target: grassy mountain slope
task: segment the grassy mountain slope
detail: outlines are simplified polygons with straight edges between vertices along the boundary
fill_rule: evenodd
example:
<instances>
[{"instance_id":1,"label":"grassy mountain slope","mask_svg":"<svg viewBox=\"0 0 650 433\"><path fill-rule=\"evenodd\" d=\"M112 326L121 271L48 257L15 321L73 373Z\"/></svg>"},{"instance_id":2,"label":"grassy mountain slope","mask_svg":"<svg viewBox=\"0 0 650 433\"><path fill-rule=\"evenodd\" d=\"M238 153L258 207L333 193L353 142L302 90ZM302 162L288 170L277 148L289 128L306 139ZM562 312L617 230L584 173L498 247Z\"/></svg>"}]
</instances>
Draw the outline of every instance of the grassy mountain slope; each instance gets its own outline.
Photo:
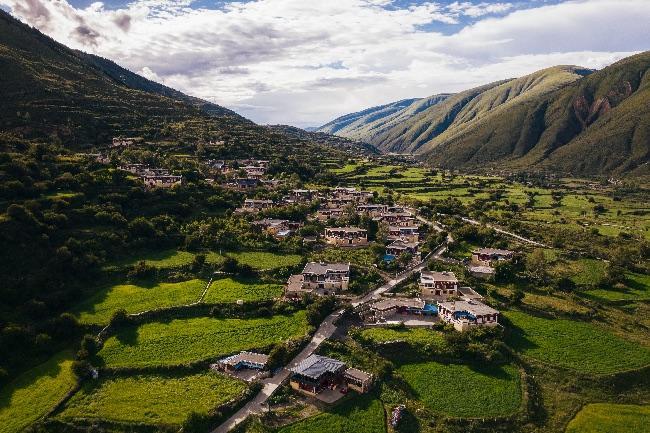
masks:
<instances>
[{"instance_id":1,"label":"grassy mountain slope","mask_svg":"<svg viewBox=\"0 0 650 433\"><path fill-rule=\"evenodd\" d=\"M334 134L354 140L375 143L381 134L395 126L407 121L414 116L432 106L442 102L450 95L443 94L431 96L427 98L407 99L384 105L370 108L365 110L340 117L317 129L316 131L330 134Z\"/></svg>"},{"instance_id":2,"label":"grassy mountain slope","mask_svg":"<svg viewBox=\"0 0 650 433\"><path fill-rule=\"evenodd\" d=\"M532 94L514 104L502 107L468 128L445 132L434 139L421 150L427 160L437 165L471 168L486 166L524 169L532 167L560 172L592 175L599 174L620 174L633 171L647 163L650 158L650 128L649 84L650 53L644 53L623 60L599 71L545 93Z\"/></svg>"}]
</instances>

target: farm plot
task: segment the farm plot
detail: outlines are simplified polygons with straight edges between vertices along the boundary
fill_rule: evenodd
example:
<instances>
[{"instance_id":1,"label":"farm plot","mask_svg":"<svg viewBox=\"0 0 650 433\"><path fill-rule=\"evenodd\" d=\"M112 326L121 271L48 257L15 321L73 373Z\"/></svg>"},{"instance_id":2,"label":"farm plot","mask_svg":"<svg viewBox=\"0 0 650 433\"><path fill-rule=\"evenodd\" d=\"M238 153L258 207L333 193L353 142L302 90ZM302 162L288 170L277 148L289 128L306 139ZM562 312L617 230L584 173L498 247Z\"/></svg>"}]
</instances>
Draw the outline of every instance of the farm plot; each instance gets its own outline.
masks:
<instances>
[{"instance_id":1,"label":"farm plot","mask_svg":"<svg viewBox=\"0 0 650 433\"><path fill-rule=\"evenodd\" d=\"M589 323L560 319L549 319L532 316L521 312L510 311L503 314L514 326L506 341L515 350L546 363L577 370L581 372L597 374L607 374L642 367L650 364L650 349L618 337Z\"/></svg>"},{"instance_id":2,"label":"farm plot","mask_svg":"<svg viewBox=\"0 0 650 433\"><path fill-rule=\"evenodd\" d=\"M55 407L76 384L76 380L71 370L72 354L67 352L62 352L53 357L46 362L24 373L0 390L0 433L15 433L19 432L46 414Z\"/></svg>"},{"instance_id":3,"label":"farm plot","mask_svg":"<svg viewBox=\"0 0 650 433\"><path fill-rule=\"evenodd\" d=\"M202 415L245 392L246 386L243 382L211 372L185 376L146 376L142 375L102 379L98 382L88 382L72 397L58 417L65 420L84 419L103 419L111 421L135 423L177 425L182 423L192 411Z\"/></svg>"},{"instance_id":4,"label":"farm plot","mask_svg":"<svg viewBox=\"0 0 650 433\"><path fill-rule=\"evenodd\" d=\"M360 248L354 249L334 247L335 248L327 248L321 251L315 253L310 256L309 260L314 261L320 261L333 263L340 262L349 262L360 266L371 267L376 262L378 258L371 248Z\"/></svg>"},{"instance_id":5,"label":"farm plot","mask_svg":"<svg viewBox=\"0 0 650 433\"><path fill-rule=\"evenodd\" d=\"M370 395L364 395L337 406L331 410L289 425L280 429L277 433L333 433L338 432L373 433L386 432L384 409L382 403L377 399Z\"/></svg>"},{"instance_id":6,"label":"farm plot","mask_svg":"<svg viewBox=\"0 0 650 433\"><path fill-rule=\"evenodd\" d=\"M512 365L500 366L471 366L459 364L444 364L436 362L423 362L403 365L396 370L411 388L414 395L428 408L435 413L455 417L483 417L508 415L517 411L521 402L521 381L518 369Z\"/></svg>"},{"instance_id":7,"label":"farm plot","mask_svg":"<svg viewBox=\"0 0 650 433\"><path fill-rule=\"evenodd\" d=\"M138 327L133 326L124 328L115 335L108 338L98 355L108 367L140 367L180 365L202 360L211 359L239 351L260 348L305 335L308 327L304 310L291 315L285 316L280 315L268 318L234 319L202 318L178 319L163 323L158 322L144 324Z\"/></svg>"},{"instance_id":8,"label":"farm plot","mask_svg":"<svg viewBox=\"0 0 650 433\"><path fill-rule=\"evenodd\" d=\"M111 286L103 289L77 306L73 311L81 323L98 324L107 323L115 311L123 309L130 313L135 313L160 308L187 304L197 301L207 282L199 279L195 279L176 283L153 283L149 286L128 284Z\"/></svg>"},{"instance_id":9,"label":"farm plot","mask_svg":"<svg viewBox=\"0 0 650 433\"><path fill-rule=\"evenodd\" d=\"M281 296L283 292L283 286L278 284L261 283L254 280L237 280L230 278L225 278L213 281L208 291L204 300L205 303L219 303L234 302L238 300L249 301L255 301L266 300L276 298Z\"/></svg>"},{"instance_id":10,"label":"farm plot","mask_svg":"<svg viewBox=\"0 0 650 433\"><path fill-rule=\"evenodd\" d=\"M401 329L378 327L364 328L359 334L362 339L376 344L395 341L402 341L410 344L419 346L424 345L431 346L435 348L444 348L445 342L441 333L427 329L421 328L407 328Z\"/></svg>"},{"instance_id":11,"label":"farm plot","mask_svg":"<svg viewBox=\"0 0 650 433\"><path fill-rule=\"evenodd\" d=\"M276 269L278 268L294 266L298 264L302 261L302 256L294 254L281 254L269 252L232 252L226 254L231 257L232 257L242 264L248 265L256 269L264 270L267 269Z\"/></svg>"},{"instance_id":12,"label":"farm plot","mask_svg":"<svg viewBox=\"0 0 650 433\"><path fill-rule=\"evenodd\" d=\"M650 425L650 406L628 405L599 403L586 405L567 426L566 433L636 433L647 432Z\"/></svg>"}]
</instances>

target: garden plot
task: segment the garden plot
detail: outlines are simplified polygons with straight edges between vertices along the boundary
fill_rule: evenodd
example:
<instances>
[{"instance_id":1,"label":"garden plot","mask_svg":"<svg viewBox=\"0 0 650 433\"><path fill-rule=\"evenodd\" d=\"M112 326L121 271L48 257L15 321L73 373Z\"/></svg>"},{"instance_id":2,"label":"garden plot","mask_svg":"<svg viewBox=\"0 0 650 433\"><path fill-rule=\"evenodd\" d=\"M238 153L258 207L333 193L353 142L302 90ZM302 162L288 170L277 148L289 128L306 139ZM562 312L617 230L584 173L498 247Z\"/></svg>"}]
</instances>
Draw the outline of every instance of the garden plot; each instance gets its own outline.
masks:
<instances>
[{"instance_id":1,"label":"garden plot","mask_svg":"<svg viewBox=\"0 0 650 433\"><path fill-rule=\"evenodd\" d=\"M569 424L565 433L638 433L647 432L650 425L650 406L629 405L615 404L600 403L586 405Z\"/></svg>"}]
</instances>

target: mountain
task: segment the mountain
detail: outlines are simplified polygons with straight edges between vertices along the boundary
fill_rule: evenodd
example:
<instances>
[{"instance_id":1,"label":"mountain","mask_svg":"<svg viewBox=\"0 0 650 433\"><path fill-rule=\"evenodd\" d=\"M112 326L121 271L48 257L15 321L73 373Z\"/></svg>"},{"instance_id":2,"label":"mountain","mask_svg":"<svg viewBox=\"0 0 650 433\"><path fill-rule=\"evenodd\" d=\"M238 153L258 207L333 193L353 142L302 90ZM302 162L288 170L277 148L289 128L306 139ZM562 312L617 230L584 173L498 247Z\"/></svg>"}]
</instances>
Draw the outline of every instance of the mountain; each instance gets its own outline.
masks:
<instances>
[{"instance_id":1,"label":"mountain","mask_svg":"<svg viewBox=\"0 0 650 433\"><path fill-rule=\"evenodd\" d=\"M646 169L650 157L649 86L650 53L646 52L620 61L598 72L574 66L559 66L542 70L524 77L496 82L452 95L399 122L394 123L377 134L367 131L359 135L342 128L337 134L366 141L383 151L413 153L425 161L440 167L470 169L489 168L511 170L535 169L587 175L606 174L619 174ZM400 118L401 111L391 113L392 118ZM364 126L358 125L355 131L364 131Z\"/></svg>"},{"instance_id":2,"label":"mountain","mask_svg":"<svg viewBox=\"0 0 650 433\"><path fill-rule=\"evenodd\" d=\"M340 117L316 129L316 132L321 132L329 134L334 134L355 140L366 142L374 144L382 133L399 124L408 120L422 111L447 99L451 95L443 94L425 98L407 99L388 104L370 108L365 110Z\"/></svg>"},{"instance_id":3,"label":"mountain","mask_svg":"<svg viewBox=\"0 0 650 433\"><path fill-rule=\"evenodd\" d=\"M321 139L308 142L309 137L298 138L295 133L286 135L279 130L258 125L230 110L213 103L187 95L133 73L104 58L70 49L15 19L0 9L0 94L4 96L0 100L0 133L24 140L41 140L58 142L75 151L108 144L114 136L139 136L152 143L160 143L183 152L196 150L198 143L221 142L209 148L209 156L218 158L231 157L256 157L281 160L300 160L317 153L324 155L341 151L335 146L330 146ZM345 150L367 152L369 147L350 142Z\"/></svg>"},{"instance_id":4,"label":"mountain","mask_svg":"<svg viewBox=\"0 0 650 433\"><path fill-rule=\"evenodd\" d=\"M266 125L272 131L292 138L326 146L347 152L361 153L368 155L378 155L379 151L373 146L367 143L362 142L335 135L320 132L316 132L287 125Z\"/></svg>"}]
</instances>

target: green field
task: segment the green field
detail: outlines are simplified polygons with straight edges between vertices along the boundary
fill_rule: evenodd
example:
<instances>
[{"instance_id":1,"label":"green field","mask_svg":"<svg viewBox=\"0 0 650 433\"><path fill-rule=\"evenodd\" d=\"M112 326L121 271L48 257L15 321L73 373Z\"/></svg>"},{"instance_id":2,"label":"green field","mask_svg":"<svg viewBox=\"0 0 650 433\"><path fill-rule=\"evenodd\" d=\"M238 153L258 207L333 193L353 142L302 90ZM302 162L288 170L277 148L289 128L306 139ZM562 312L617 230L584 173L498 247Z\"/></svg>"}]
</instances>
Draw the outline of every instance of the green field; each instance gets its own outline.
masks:
<instances>
[{"instance_id":1,"label":"green field","mask_svg":"<svg viewBox=\"0 0 650 433\"><path fill-rule=\"evenodd\" d=\"M639 274L635 273L627 273L625 286L620 288L619 287L607 289L602 289L602 288L590 290L583 292L588 296L607 301L650 300L650 275Z\"/></svg>"},{"instance_id":2,"label":"green field","mask_svg":"<svg viewBox=\"0 0 650 433\"><path fill-rule=\"evenodd\" d=\"M238 319L198 318L173 320L163 323L158 322L144 324L138 327L133 326L120 330L117 335L109 337L98 354L108 367L135 367L177 365L214 358L239 351L263 347L305 335L308 327L304 310L289 316L276 316L268 318Z\"/></svg>"},{"instance_id":3,"label":"green field","mask_svg":"<svg viewBox=\"0 0 650 433\"><path fill-rule=\"evenodd\" d=\"M135 313L160 308L187 304L197 301L205 287L206 281L197 279L176 283L154 283L149 286L128 284L122 285L117 285L105 288L75 307L73 311L82 323L100 324L107 323L115 311L123 309L130 313Z\"/></svg>"},{"instance_id":4,"label":"green field","mask_svg":"<svg viewBox=\"0 0 650 433\"><path fill-rule=\"evenodd\" d=\"M0 433L18 433L54 408L76 384L76 380L70 368L72 363L72 353L63 352L58 354L46 362L24 373L0 390Z\"/></svg>"},{"instance_id":5,"label":"green field","mask_svg":"<svg viewBox=\"0 0 650 433\"><path fill-rule=\"evenodd\" d=\"M567 426L566 433L646 433L650 431L650 406L643 406L615 404L600 403L586 405Z\"/></svg>"},{"instance_id":6,"label":"green field","mask_svg":"<svg viewBox=\"0 0 650 433\"><path fill-rule=\"evenodd\" d=\"M163 269L170 268L179 267L191 264L195 256L193 253L185 251L181 251L174 249L169 250L153 251L143 254L128 256L119 259L111 263L107 268L115 267L119 268L133 266L143 260L148 265Z\"/></svg>"},{"instance_id":7,"label":"green field","mask_svg":"<svg viewBox=\"0 0 650 433\"><path fill-rule=\"evenodd\" d=\"M506 341L515 350L546 363L577 370L584 373L605 374L628 370L645 366L650 364L650 350L637 344L622 339L589 323L560 319L549 319L536 317L520 312L510 311L503 314L515 326Z\"/></svg>"},{"instance_id":8,"label":"green field","mask_svg":"<svg viewBox=\"0 0 650 433\"><path fill-rule=\"evenodd\" d=\"M364 328L359 334L363 339L375 343L381 343L393 341L403 341L410 344L420 346L426 345L438 348L442 348L446 345L444 339L441 333L427 329L421 328L409 328L399 329L379 327Z\"/></svg>"},{"instance_id":9,"label":"green field","mask_svg":"<svg viewBox=\"0 0 650 433\"><path fill-rule=\"evenodd\" d=\"M331 410L286 426L280 429L277 433L379 433L386 432L384 409L382 403L371 395L363 395L338 405Z\"/></svg>"},{"instance_id":10,"label":"green field","mask_svg":"<svg viewBox=\"0 0 650 433\"><path fill-rule=\"evenodd\" d=\"M87 382L77 394L69 401L59 417L68 420L77 418L102 419L113 421L152 424L181 424L191 412L203 414L242 394L246 388L245 383L213 372L207 372L188 376L169 377L157 376L134 376L103 379L98 382Z\"/></svg>"},{"instance_id":11,"label":"green field","mask_svg":"<svg viewBox=\"0 0 650 433\"><path fill-rule=\"evenodd\" d=\"M234 302L238 300L249 301L255 301L273 299L281 296L283 292L283 286L278 284L259 283L255 281L239 280L235 280L231 278L225 278L213 281L208 291L204 300L205 303L219 303Z\"/></svg>"},{"instance_id":12,"label":"green field","mask_svg":"<svg viewBox=\"0 0 650 433\"><path fill-rule=\"evenodd\" d=\"M494 366L473 367L459 364L442 364L435 361L401 365L397 370L399 374L411 388L415 397L436 414L442 414L453 417L483 417L507 415L516 412L521 402L521 381L519 373L516 367L509 365L500 367Z\"/></svg>"},{"instance_id":13,"label":"green field","mask_svg":"<svg viewBox=\"0 0 650 433\"><path fill-rule=\"evenodd\" d=\"M313 253L309 258L310 261L320 261L332 263L345 263L349 262L361 266L368 267L372 267L377 260L376 255L372 252L370 248L357 248L353 249L349 248L344 248L335 247L326 249Z\"/></svg>"},{"instance_id":14,"label":"green field","mask_svg":"<svg viewBox=\"0 0 650 433\"><path fill-rule=\"evenodd\" d=\"M281 254L269 252L232 252L227 254L227 255L236 259L239 263L251 266L253 268L262 270L269 269L277 269L277 268L294 266L298 264L302 261L302 256L294 254Z\"/></svg>"}]
</instances>

